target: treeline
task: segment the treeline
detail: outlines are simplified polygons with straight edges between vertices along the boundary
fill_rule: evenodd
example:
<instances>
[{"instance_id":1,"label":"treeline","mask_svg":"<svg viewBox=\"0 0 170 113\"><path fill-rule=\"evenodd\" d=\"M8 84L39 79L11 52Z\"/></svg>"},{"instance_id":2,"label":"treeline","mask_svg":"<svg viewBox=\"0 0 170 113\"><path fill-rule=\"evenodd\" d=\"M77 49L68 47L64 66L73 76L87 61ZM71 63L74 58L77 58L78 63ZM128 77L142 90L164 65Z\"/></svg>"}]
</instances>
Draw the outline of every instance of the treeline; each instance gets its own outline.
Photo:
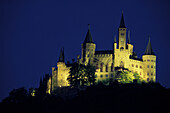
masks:
<instances>
[{"instance_id":1,"label":"treeline","mask_svg":"<svg viewBox=\"0 0 170 113\"><path fill-rule=\"evenodd\" d=\"M43 88L38 88L34 96L32 92L35 89L29 89L28 91L24 88L15 89L10 92L8 97L4 99L0 105L0 111L3 112L69 112L67 113L74 112L80 112L78 113L85 112L110 112L114 113L125 112L142 112L140 113L149 112L170 112L169 108L170 96L170 90L163 87L158 83L144 83L138 84L136 83L120 84L116 81L111 83L107 86L100 83L96 85L84 87L75 88L67 87L58 88L55 92L50 95L46 94L42 89Z\"/></svg>"}]
</instances>

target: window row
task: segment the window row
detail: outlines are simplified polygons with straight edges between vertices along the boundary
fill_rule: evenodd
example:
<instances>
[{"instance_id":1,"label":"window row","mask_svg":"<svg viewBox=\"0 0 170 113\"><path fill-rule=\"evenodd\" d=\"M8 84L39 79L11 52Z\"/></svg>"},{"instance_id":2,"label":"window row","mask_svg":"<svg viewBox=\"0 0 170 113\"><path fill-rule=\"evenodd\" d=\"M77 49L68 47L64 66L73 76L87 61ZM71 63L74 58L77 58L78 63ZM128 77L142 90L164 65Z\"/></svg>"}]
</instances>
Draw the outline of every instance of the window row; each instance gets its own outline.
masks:
<instances>
[{"instance_id":1,"label":"window row","mask_svg":"<svg viewBox=\"0 0 170 113\"><path fill-rule=\"evenodd\" d=\"M104 75L106 76L102 75L99 75L101 76L97 75L94 76L97 78L99 76L100 78L107 77L105 78L109 77L109 75ZM112 74L111 73L110 77L113 78L114 75Z\"/></svg>"},{"instance_id":2,"label":"window row","mask_svg":"<svg viewBox=\"0 0 170 113\"><path fill-rule=\"evenodd\" d=\"M101 63L100 66L100 72L103 72L103 68L105 67L105 71L108 72L108 68L109 70L108 65L103 66L103 63ZM111 72L115 71L114 70L113 63L110 68L111 68ZM99 65L97 63L96 66L96 72L97 70L98 68L99 70Z\"/></svg>"},{"instance_id":3,"label":"window row","mask_svg":"<svg viewBox=\"0 0 170 113\"><path fill-rule=\"evenodd\" d=\"M148 83L149 81L153 81L153 78L149 79L148 77L147 79Z\"/></svg>"},{"instance_id":4,"label":"window row","mask_svg":"<svg viewBox=\"0 0 170 113\"><path fill-rule=\"evenodd\" d=\"M153 76L155 74L151 73L148 72L147 74L149 77L149 75Z\"/></svg>"},{"instance_id":5,"label":"window row","mask_svg":"<svg viewBox=\"0 0 170 113\"><path fill-rule=\"evenodd\" d=\"M139 68L138 67L141 69L142 69L142 66L140 66L136 65L136 67L133 63L132 66L133 67Z\"/></svg>"},{"instance_id":6,"label":"window row","mask_svg":"<svg viewBox=\"0 0 170 113\"><path fill-rule=\"evenodd\" d=\"M146 61L148 62L152 61L150 62L154 62L154 60L151 60L147 59L149 60L144 60L145 63Z\"/></svg>"},{"instance_id":7,"label":"window row","mask_svg":"<svg viewBox=\"0 0 170 113\"><path fill-rule=\"evenodd\" d=\"M152 64L151 66L147 65L147 68L151 68L149 67L154 68L154 67Z\"/></svg>"}]
</instances>

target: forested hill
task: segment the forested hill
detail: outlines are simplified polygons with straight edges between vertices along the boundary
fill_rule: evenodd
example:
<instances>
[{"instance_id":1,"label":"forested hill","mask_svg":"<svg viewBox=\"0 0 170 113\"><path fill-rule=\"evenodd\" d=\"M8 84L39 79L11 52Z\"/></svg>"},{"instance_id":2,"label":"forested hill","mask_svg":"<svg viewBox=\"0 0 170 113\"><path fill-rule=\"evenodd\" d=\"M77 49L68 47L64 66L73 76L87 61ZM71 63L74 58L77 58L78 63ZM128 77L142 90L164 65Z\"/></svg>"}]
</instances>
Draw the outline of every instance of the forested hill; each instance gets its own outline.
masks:
<instances>
[{"instance_id":1,"label":"forested hill","mask_svg":"<svg viewBox=\"0 0 170 113\"><path fill-rule=\"evenodd\" d=\"M32 96L23 88L19 90L14 92L4 99L0 106L1 113L5 111L8 112L68 112L66 113L74 112L81 113L81 112L85 113L92 112L102 112L104 113L109 112L116 113L120 113L135 112L133 113L158 112L162 113L165 112L170 112L169 106L170 98L170 89L167 89L163 87L158 83L153 83L131 84L120 84L116 82L115 82L111 84L107 86L106 86L101 83L97 85L87 87L83 90L79 88L79 89L72 88L68 87L58 89L55 93L56 94L48 95L39 92L36 96ZM73 92L74 93L69 93L69 92Z\"/></svg>"}]
</instances>

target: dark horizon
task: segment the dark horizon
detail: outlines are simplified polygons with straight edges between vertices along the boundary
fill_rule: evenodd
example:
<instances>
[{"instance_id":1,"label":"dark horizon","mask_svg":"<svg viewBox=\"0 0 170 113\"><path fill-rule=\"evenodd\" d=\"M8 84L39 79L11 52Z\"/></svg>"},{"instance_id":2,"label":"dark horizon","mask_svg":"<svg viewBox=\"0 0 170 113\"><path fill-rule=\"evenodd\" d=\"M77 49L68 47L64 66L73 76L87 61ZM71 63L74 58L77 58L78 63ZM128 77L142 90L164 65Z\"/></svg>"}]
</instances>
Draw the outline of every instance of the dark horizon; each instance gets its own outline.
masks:
<instances>
[{"instance_id":1,"label":"dark horizon","mask_svg":"<svg viewBox=\"0 0 170 113\"><path fill-rule=\"evenodd\" d=\"M60 49L64 46L65 62L70 61L78 55L81 55L81 45L83 42L88 29L88 24L90 24L90 28L94 43L96 43L96 50L111 50L113 45L114 35L118 36L118 28L120 24L122 9L123 11L125 24L131 35L131 41L134 46L134 50L139 58L144 54L150 35L152 48L157 57L157 76L156 80L162 85L167 88L170 88L170 76L168 76L170 59L170 52L168 49L170 38L167 36L170 31L169 27L170 25L170 17L169 13L170 7L168 0L163 1L159 0L143 1L138 1L132 0L128 1L124 0L120 1L114 1L110 0L106 1L99 0L89 1L90 0L82 1L60 1L60 2L52 0L51 1L39 0L34 1L32 0L26 0L24 1L20 0L16 1L6 0L2 0L0 3L0 43L1 58L0 85L2 86L0 89L1 93L0 100L8 96L8 94L12 89L21 87L23 86L27 88L34 87L38 87L40 78L44 76L47 73L51 73L51 67L55 66L59 58Z\"/></svg>"}]
</instances>

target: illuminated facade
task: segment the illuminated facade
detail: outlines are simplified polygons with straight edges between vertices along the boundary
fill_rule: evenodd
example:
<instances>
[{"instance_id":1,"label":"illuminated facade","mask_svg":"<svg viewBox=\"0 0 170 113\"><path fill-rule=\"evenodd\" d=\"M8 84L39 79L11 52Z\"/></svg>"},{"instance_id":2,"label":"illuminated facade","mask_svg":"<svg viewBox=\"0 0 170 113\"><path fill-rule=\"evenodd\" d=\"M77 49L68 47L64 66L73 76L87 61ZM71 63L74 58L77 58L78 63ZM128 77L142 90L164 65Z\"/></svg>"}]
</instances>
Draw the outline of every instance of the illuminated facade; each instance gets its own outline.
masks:
<instances>
[{"instance_id":1,"label":"illuminated facade","mask_svg":"<svg viewBox=\"0 0 170 113\"><path fill-rule=\"evenodd\" d=\"M88 31L86 35L85 39L82 45L81 44L82 52L81 58L78 58L77 62L78 61L83 64L87 65L88 64L95 66L96 66L96 74L95 72L96 77L96 81L100 81L112 78L114 80L116 79L115 74L115 72L117 68L122 69L128 69L129 71L138 73L144 81L148 82L151 81L156 81L156 57L152 49L150 39L149 40L145 53L142 57L142 59L138 58L137 57L135 52L133 52L133 46L130 41L130 32L127 33L127 29L125 25L124 21L123 12L122 15L120 25L118 29L118 43L115 36L114 40L113 49L111 50L100 51L96 51L96 45L93 41L92 36L90 30L90 26L88 26ZM67 79L68 75L69 75L70 65L65 63L64 60L64 50L61 50L59 60L57 64L57 68L53 67L52 70L52 76L49 80L48 86L53 88L52 89L53 91L56 87L69 86ZM48 93L50 93L50 88L48 88ZM126 36L128 33L128 37Z\"/></svg>"}]
</instances>

